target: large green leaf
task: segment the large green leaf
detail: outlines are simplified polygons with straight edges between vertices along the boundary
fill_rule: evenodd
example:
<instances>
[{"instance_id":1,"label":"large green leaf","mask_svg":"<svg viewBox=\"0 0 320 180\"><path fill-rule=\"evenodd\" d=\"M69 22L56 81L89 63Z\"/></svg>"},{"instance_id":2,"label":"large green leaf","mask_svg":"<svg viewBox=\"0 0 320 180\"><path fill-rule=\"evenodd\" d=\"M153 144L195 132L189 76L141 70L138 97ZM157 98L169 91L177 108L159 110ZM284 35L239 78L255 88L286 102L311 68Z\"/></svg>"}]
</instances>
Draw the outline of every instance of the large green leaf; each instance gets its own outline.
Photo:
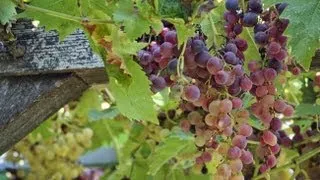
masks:
<instances>
[{"instance_id":1,"label":"large green leaf","mask_svg":"<svg viewBox=\"0 0 320 180\"><path fill-rule=\"evenodd\" d=\"M23 13L19 14L19 17L32 18L36 20L40 21L40 24L45 26L47 30L55 30L59 31L60 39L63 39L68 35L74 32L76 29L81 27L81 23L73 20L70 20L66 18L62 18L57 16L53 16L52 13L45 13L41 12L37 9L27 7L25 11ZM78 6L77 5L77 0L62 0L58 1L54 0L32 0L29 4L37 8L48 10L68 15L80 17L80 11Z\"/></svg>"},{"instance_id":2,"label":"large green leaf","mask_svg":"<svg viewBox=\"0 0 320 180\"><path fill-rule=\"evenodd\" d=\"M298 63L302 65L304 69L308 70L311 64L312 58L314 55L315 51L320 45L319 39L320 35L320 0L310 0L306 1L300 0L263 0L266 6L281 2L287 2L289 5L284 11L281 17L288 18L290 22L288 29L286 33L289 37L289 45L291 49L291 53L296 59Z\"/></svg>"},{"instance_id":3,"label":"large green leaf","mask_svg":"<svg viewBox=\"0 0 320 180\"><path fill-rule=\"evenodd\" d=\"M11 20L13 20L15 15L16 15L16 11L15 9L16 5L10 0L1 0L0 3L0 23L3 25L7 23Z\"/></svg>"},{"instance_id":4,"label":"large green leaf","mask_svg":"<svg viewBox=\"0 0 320 180\"><path fill-rule=\"evenodd\" d=\"M310 104L301 104L297 106L296 106L295 110L295 114L298 116L313 115L319 115L320 113L320 105Z\"/></svg>"},{"instance_id":5,"label":"large green leaf","mask_svg":"<svg viewBox=\"0 0 320 180\"><path fill-rule=\"evenodd\" d=\"M154 153L150 155L149 159L149 167L148 174L153 175L155 175L161 168L164 165L172 158L176 156L184 149L185 149L190 146L194 146L194 140L192 136L189 136L185 134L179 134L170 136L166 139L164 140L163 144L159 145L156 149Z\"/></svg>"}]
</instances>

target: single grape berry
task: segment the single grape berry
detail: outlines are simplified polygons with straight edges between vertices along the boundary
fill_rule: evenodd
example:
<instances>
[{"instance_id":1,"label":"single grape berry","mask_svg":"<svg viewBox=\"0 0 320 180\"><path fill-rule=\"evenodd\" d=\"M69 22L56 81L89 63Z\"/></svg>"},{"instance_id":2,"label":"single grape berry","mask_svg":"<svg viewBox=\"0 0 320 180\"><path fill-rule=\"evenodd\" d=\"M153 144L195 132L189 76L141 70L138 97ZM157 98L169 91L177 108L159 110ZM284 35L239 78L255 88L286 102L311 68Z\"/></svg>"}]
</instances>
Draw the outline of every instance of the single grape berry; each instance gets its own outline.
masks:
<instances>
[{"instance_id":1,"label":"single grape berry","mask_svg":"<svg viewBox=\"0 0 320 180\"><path fill-rule=\"evenodd\" d=\"M233 32L237 35L241 34L243 30L243 28L241 24L235 24L233 28Z\"/></svg>"},{"instance_id":2,"label":"single grape berry","mask_svg":"<svg viewBox=\"0 0 320 180\"><path fill-rule=\"evenodd\" d=\"M226 0L225 6L227 10L232 11L237 11L235 10L239 9L239 4L238 0Z\"/></svg>"},{"instance_id":3,"label":"single grape berry","mask_svg":"<svg viewBox=\"0 0 320 180\"><path fill-rule=\"evenodd\" d=\"M228 43L225 48L225 51L228 52L234 52L232 53L236 54L238 50L237 46L233 43Z\"/></svg>"},{"instance_id":4,"label":"single grape berry","mask_svg":"<svg viewBox=\"0 0 320 180\"><path fill-rule=\"evenodd\" d=\"M243 164L241 160L239 159L234 159L236 160L231 160L230 162L230 166L233 174L237 174L237 173L241 172L242 168L243 168Z\"/></svg>"},{"instance_id":5,"label":"single grape berry","mask_svg":"<svg viewBox=\"0 0 320 180\"><path fill-rule=\"evenodd\" d=\"M252 87L253 83L252 82L248 77L244 76L241 80L240 83L240 87L245 91L250 91Z\"/></svg>"},{"instance_id":6,"label":"single grape berry","mask_svg":"<svg viewBox=\"0 0 320 180\"><path fill-rule=\"evenodd\" d=\"M261 0L249 0L249 7L251 10L252 11L257 13L261 13L262 11L262 4Z\"/></svg>"},{"instance_id":7,"label":"single grape berry","mask_svg":"<svg viewBox=\"0 0 320 180\"><path fill-rule=\"evenodd\" d=\"M209 59L207 63L207 66L206 66L209 73L214 75L219 71L223 69L223 63L221 59L217 57L213 57Z\"/></svg>"},{"instance_id":8,"label":"single grape berry","mask_svg":"<svg viewBox=\"0 0 320 180\"><path fill-rule=\"evenodd\" d=\"M265 32L257 32L254 36L255 42L260 45L266 45L268 42L269 37L267 33Z\"/></svg>"},{"instance_id":9,"label":"single grape berry","mask_svg":"<svg viewBox=\"0 0 320 180\"><path fill-rule=\"evenodd\" d=\"M234 98L230 101L232 101L232 105L233 109L238 109L242 107L243 103L241 99L237 97Z\"/></svg>"},{"instance_id":10,"label":"single grape berry","mask_svg":"<svg viewBox=\"0 0 320 180\"><path fill-rule=\"evenodd\" d=\"M301 69L298 67L294 67L291 71L293 75L297 76L298 75L301 73Z\"/></svg>"},{"instance_id":11,"label":"single grape berry","mask_svg":"<svg viewBox=\"0 0 320 180\"><path fill-rule=\"evenodd\" d=\"M271 55L275 55L279 53L281 49L281 45L279 43L275 42L271 42L268 46L267 49L267 53Z\"/></svg>"},{"instance_id":12,"label":"single grape berry","mask_svg":"<svg viewBox=\"0 0 320 180\"><path fill-rule=\"evenodd\" d=\"M239 147L240 149L244 149L247 145L247 140L245 136L240 135L236 135L232 140L232 145L235 146Z\"/></svg>"},{"instance_id":13,"label":"single grape berry","mask_svg":"<svg viewBox=\"0 0 320 180\"><path fill-rule=\"evenodd\" d=\"M166 58L170 58L173 54L173 47L172 43L168 42L163 42L165 43L161 44L160 48L160 52L162 56Z\"/></svg>"},{"instance_id":14,"label":"single grape berry","mask_svg":"<svg viewBox=\"0 0 320 180\"><path fill-rule=\"evenodd\" d=\"M274 131L277 131L281 130L282 124L281 120L278 118L274 117L271 122L270 124L270 128Z\"/></svg>"},{"instance_id":15,"label":"single grape berry","mask_svg":"<svg viewBox=\"0 0 320 180\"><path fill-rule=\"evenodd\" d=\"M199 99L200 97L200 90L197 86L193 85L190 85L184 88L184 95L186 99L187 100L193 102Z\"/></svg>"},{"instance_id":16,"label":"single grape berry","mask_svg":"<svg viewBox=\"0 0 320 180\"><path fill-rule=\"evenodd\" d=\"M248 137L252 134L253 130L252 127L247 124L244 124L240 126L238 133L241 135L246 136L244 137Z\"/></svg>"},{"instance_id":17,"label":"single grape berry","mask_svg":"<svg viewBox=\"0 0 320 180\"><path fill-rule=\"evenodd\" d=\"M244 165L245 164L247 165L253 163L253 156L251 152L250 151L242 150L242 153L240 158Z\"/></svg>"},{"instance_id":18,"label":"single grape berry","mask_svg":"<svg viewBox=\"0 0 320 180\"><path fill-rule=\"evenodd\" d=\"M254 27L254 33L261 32L266 32L264 31L268 30L269 26L267 24L263 23L264 24L256 24Z\"/></svg>"},{"instance_id":19,"label":"single grape berry","mask_svg":"<svg viewBox=\"0 0 320 180\"><path fill-rule=\"evenodd\" d=\"M205 50L206 48L204 42L201 40L196 39L198 40L193 40L191 44L191 47L192 53L196 54L200 53L200 52Z\"/></svg>"},{"instance_id":20,"label":"single grape berry","mask_svg":"<svg viewBox=\"0 0 320 180\"><path fill-rule=\"evenodd\" d=\"M275 156L272 154L268 156L266 161L266 165L267 163L268 168L272 168L277 164L277 160Z\"/></svg>"},{"instance_id":21,"label":"single grape berry","mask_svg":"<svg viewBox=\"0 0 320 180\"><path fill-rule=\"evenodd\" d=\"M211 57L211 56L208 52L204 51L202 51L195 56L195 61L199 67L204 68L206 67L208 61Z\"/></svg>"},{"instance_id":22,"label":"single grape berry","mask_svg":"<svg viewBox=\"0 0 320 180\"><path fill-rule=\"evenodd\" d=\"M177 43L177 33L174 31L169 31L165 33L164 40L165 42L169 42L174 45L178 44Z\"/></svg>"},{"instance_id":23,"label":"single grape berry","mask_svg":"<svg viewBox=\"0 0 320 180\"><path fill-rule=\"evenodd\" d=\"M275 146L277 143L277 137L270 131L264 131L262 136L263 142L271 146Z\"/></svg>"},{"instance_id":24,"label":"single grape berry","mask_svg":"<svg viewBox=\"0 0 320 180\"><path fill-rule=\"evenodd\" d=\"M244 26L251 27L252 27L257 24L258 20L258 15L256 13L250 12L248 12L244 14L243 20Z\"/></svg>"},{"instance_id":25,"label":"single grape berry","mask_svg":"<svg viewBox=\"0 0 320 180\"><path fill-rule=\"evenodd\" d=\"M236 159L240 158L241 154L241 149L239 147L235 146L230 148L229 147L228 154L228 158L232 159Z\"/></svg>"},{"instance_id":26,"label":"single grape berry","mask_svg":"<svg viewBox=\"0 0 320 180\"><path fill-rule=\"evenodd\" d=\"M152 83L152 87L153 91L157 92L160 91L166 87L166 82L164 78L159 76L160 77L153 75L150 78L150 79Z\"/></svg>"},{"instance_id":27,"label":"single grape berry","mask_svg":"<svg viewBox=\"0 0 320 180\"><path fill-rule=\"evenodd\" d=\"M220 85L225 85L227 82L229 78L229 74L225 71L223 70L219 70L221 71L218 71L214 77L216 83Z\"/></svg>"},{"instance_id":28,"label":"single grape berry","mask_svg":"<svg viewBox=\"0 0 320 180\"><path fill-rule=\"evenodd\" d=\"M227 52L224 54L224 58L226 62L227 63L233 65L234 65L238 64L239 60L233 52Z\"/></svg>"},{"instance_id":29,"label":"single grape berry","mask_svg":"<svg viewBox=\"0 0 320 180\"><path fill-rule=\"evenodd\" d=\"M239 38L236 38L234 41L234 42L239 50L242 51L243 51L247 50L248 46L247 41L243 39Z\"/></svg>"}]
</instances>

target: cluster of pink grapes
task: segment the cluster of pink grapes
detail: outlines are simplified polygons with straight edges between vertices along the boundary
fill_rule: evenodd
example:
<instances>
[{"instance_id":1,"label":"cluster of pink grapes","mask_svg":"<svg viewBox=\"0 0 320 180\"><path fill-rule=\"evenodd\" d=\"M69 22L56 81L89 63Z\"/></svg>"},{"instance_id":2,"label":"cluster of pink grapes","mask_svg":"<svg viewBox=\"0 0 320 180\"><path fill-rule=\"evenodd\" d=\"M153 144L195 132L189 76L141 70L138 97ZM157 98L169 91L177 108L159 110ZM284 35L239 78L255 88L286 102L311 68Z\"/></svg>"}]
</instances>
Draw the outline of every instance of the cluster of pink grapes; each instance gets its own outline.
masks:
<instances>
[{"instance_id":1,"label":"cluster of pink grapes","mask_svg":"<svg viewBox=\"0 0 320 180\"><path fill-rule=\"evenodd\" d=\"M212 160L212 151L218 151L224 158L222 163L217 168L216 179L230 179L234 180L243 179L242 171L245 165L253 164L253 155L247 146L248 140L258 136L259 143L256 153L261 157L260 173L262 173L276 166L281 140L276 137L280 137L282 124L277 115L292 116L294 112L294 108L283 100L278 98L274 81L280 72L285 71L287 52L286 45L287 37L282 34L288 25L288 20L278 18L287 4L278 4L267 11L263 11L261 0L249 0L246 12L240 9L238 0L226 0L225 6L227 10L224 15L225 22L226 42L221 49L215 49L215 56L210 54L206 44L206 36L199 32L196 36L189 39L184 48L178 47L176 31L172 27L163 29L160 35L145 49L138 52L138 61L152 82L152 89L155 93L167 87L183 85L181 96L182 100L180 107L183 111L180 123L182 130L195 134L195 144L201 153L196 159L196 164L203 166ZM243 27L254 27L254 39L261 55L261 61L245 59L244 52L248 47L246 40L240 38ZM250 113L264 124L265 130L261 132L252 128L249 124ZM247 109L243 105L242 96L249 92L256 97L256 102ZM244 65L246 60L252 60L248 64L249 73L247 75L244 70ZM179 63L183 63L182 77L177 73ZM176 81L183 77L185 81ZM184 62L180 61L181 55Z\"/></svg>"}]
</instances>

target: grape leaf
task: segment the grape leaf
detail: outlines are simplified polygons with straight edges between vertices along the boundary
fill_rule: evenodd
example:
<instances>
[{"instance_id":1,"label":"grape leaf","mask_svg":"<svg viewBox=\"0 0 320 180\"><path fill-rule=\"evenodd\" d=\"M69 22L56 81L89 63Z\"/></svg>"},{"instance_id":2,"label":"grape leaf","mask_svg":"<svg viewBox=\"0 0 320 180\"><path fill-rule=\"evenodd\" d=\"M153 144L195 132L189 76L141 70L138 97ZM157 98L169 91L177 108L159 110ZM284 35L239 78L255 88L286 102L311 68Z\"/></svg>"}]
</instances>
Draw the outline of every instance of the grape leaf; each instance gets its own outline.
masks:
<instances>
[{"instance_id":1,"label":"grape leaf","mask_svg":"<svg viewBox=\"0 0 320 180\"><path fill-rule=\"evenodd\" d=\"M91 110L89 113L89 121L96 121L106 119L112 119L116 117L119 113L119 110L115 107L113 106L107 109L102 111L96 110Z\"/></svg>"},{"instance_id":2,"label":"grape leaf","mask_svg":"<svg viewBox=\"0 0 320 180\"><path fill-rule=\"evenodd\" d=\"M205 15L205 16L200 23L201 27L201 29L208 39L206 41L209 47L211 47L213 44L214 43L214 39L216 39L216 46L219 47L225 42L225 39L223 35L225 34L224 28L224 21L223 14L225 10L224 2L220 2L215 4L217 7L210 11L211 12ZM212 23L211 21L212 19Z\"/></svg>"},{"instance_id":3,"label":"grape leaf","mask_svg":"<svg viewBox=\"0 0 320 180\"><path fill-rule=\"evenodd\" d=\"M144 11L143 12L141 8L136 8L133 1L129 0L121 0L117 5L117 7L114 12L113 15L114 20L118 23L123 23L124 27L124 30L127 34L128 38L132 40L135 39L145 33L149 33L150 31L150 26L155 27L159 30L159 26L161 26L161 22L160 19L156 19L148 17L148 12ZM143 14L146 14L147 17L144 17ZM143 2L146 3L148 2Z\"/></svg>"},{"instance_id":4,"label":"grape leaf","mask_svg":"<svg viewBox=\"0 0 320 180\"><path fill-rule=\"evenodd\" d=\"M319 40L320 34L320 1L318 0L300 1L302 0L265 0L264 2L266 6L268 6L276 3L285 2L289 4L282 14L281 17L289 19L290 23L288 28L286 32L289 38L289 45L291 49L291 55L295 57L296 60L304 69L309 70L310 65L316 49L319 48L320 44Z\"/></svg>"},{"instance_id":5,"label":"grape leaf","mask_svg":"<svg viewBox=\"0 0 320 180\"><path fill-rule=\"evenodd\" d=\"M170 90L169 88L165 88L165 89L160 92L159 92L152 96L154 102L159 106L165 110L175 109L178 105L179 104L177 100L175 99L170 97Z\"/></svg>"},{"instance_id":6,"label":"grape leaf","mask_svg":"<svg viewBox=\"0 0 320 180\"><path fill-rule=\"evenodd\" d=\"M194 140L192 136L189 136L185 134L175 134L177 135L170 136L164 140L163 144L159 145L155 150L155 152L151 154L148 160L149 162L149 167L148 174L153 175L154 175L160 170L162 166L166 163L172 158L178 155L182 150L187 148L190 146L194 146Z\"/></svg>"},{"instance_id":7,"label":"grape leaf","mask_svg":"<svg viewBox=\"0 0 320 180\"><path fill-rule=\"evenodd\" d=\"M152 98L151 97L152 93L150 89L150 82L141 68L131 57L127 57L123 59L127 70L131 76L131 78L127 78L127 82L131 82L129 85L122 81L120 81L114 77L110 77L110 82L109 87L116 100L117 106L120 112L125 116L131 119L153 122L152 123L158 124L157 115Z\"/></svg>"},{"instance_id":8,"label":"grape leaf","mask_svg":"<svg viewBox=\"0 0 320 180\"><path fill-rule=\"evenodd\" d=\"M32 18L36 20L40 21L40 24L45 26L47 31L48 30L57 30L60 36L58 37L62 40L68 35L74 32L76 29L81 27L81 26L80 22L73 21L71 20L67 20L63 18L57 17L34 10L30 8L26 8L26 10L22 13L18 15L18 17L27 18ZM57 12L63 13L69 15L76 16L80 16L80 11L77 5L77 0L62 0L58 1L54 0L31 0L30 5L40 8Z\"/></svg>"},{"instance_id":9,"label":"grape leaf","mask_svg":"<svg viewBox=\"0 0 320 180\"><path fill-rule=\"evenodd\" d=\"M10 0L1 0L0 3L0 23L3 25L7 23L11 20L12 20L16 19L13 17L17 14L15 9L16 5Z\"/></svg>"},{"instance_id":10,"label":"grape leaf","mask_svg":"<svg viewBox=\"0 0 320 180\"><path fill-rule=\"evenodd\" d=\"M301 104L295 107L295 113L297 116L314 115L319 115L320 113L320 105L308 104Z\"/></svg>"},{"instance_id":11,"label":"grape leaf","mask_svg":"<svg viewBox=\"0 0 320 180\"><path fill-rule=\"evenodd\" d=\"M90 111L95 110L101 110L102 97L100 95L99 91L95 89L90 89L83 93L83 94L80 99L79 103L78 103L76 108L73 113L77 118L88 119Z\"/></svg>"}]
</instances>

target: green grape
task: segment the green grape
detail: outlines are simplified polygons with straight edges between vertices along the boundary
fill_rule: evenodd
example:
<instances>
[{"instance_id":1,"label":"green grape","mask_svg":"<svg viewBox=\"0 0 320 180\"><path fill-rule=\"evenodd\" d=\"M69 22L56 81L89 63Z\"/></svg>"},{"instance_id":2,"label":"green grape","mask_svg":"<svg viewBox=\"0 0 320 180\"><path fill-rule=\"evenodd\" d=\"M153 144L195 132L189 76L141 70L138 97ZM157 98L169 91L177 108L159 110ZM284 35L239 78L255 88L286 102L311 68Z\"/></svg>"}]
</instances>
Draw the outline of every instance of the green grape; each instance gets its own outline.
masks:
<instances>
[{"instance_id":1,"label":"green grape","mask_svg":"<svg viewBox=\"0 0 320 180\"><path fill-rule=\"evenodd\" d=\"M197 136L195 139L195 144L199 147L201 147L205 145L205 140L204 136Z\"/></svg>"}]
</instances>

